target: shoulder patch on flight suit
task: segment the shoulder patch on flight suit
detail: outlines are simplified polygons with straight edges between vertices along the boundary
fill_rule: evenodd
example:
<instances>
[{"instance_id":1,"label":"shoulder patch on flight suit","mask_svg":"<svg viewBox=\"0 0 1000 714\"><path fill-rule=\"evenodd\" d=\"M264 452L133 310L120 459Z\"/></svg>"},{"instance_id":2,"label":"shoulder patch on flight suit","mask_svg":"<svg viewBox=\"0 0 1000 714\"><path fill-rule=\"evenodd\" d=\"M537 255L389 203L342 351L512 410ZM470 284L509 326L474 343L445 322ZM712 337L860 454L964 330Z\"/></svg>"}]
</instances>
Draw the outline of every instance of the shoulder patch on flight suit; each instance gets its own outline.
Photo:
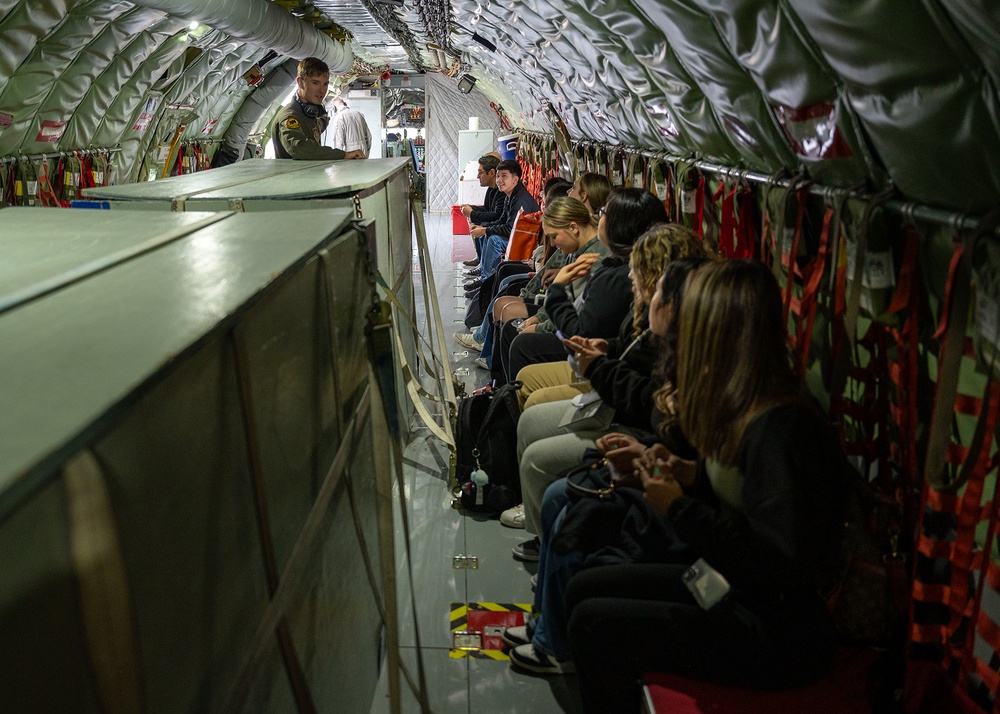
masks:
<instances>
[{"instance_id":1,"label":"shoulder patch on flight suit","mask_svg":"<svg viewBox=\"0 0 1000 714\"><path fill-rule=\"evenodd\" d=\"M286 128L294 130L300 127L299 121L294 117L290 117L285 120L284 124Z\"/></svg>"}]
</instances>

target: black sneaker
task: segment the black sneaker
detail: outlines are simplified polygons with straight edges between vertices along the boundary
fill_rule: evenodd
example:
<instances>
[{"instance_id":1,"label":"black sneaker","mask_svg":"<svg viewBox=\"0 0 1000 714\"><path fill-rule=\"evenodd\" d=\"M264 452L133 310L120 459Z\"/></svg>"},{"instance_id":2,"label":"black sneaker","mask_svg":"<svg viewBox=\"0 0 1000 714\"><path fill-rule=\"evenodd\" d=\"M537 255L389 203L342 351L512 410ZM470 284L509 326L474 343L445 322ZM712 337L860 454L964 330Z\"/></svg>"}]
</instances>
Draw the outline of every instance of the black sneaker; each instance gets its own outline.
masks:
<instances>
[{"instance_id":1,"label":"black sneaker","mask_svg":"<svg viewBox=\"0 0 1000 714\"><path fill-rule=\"evenodd\" d=\"M465 261L461 264L467 267L478 267L480 263L479 258Z\"/></svg>"},{"instance_id":2,"label":"black sneaker","mask_svg":"<svg viewBox=\"0 0 1000 714\"><path fill-rule=\"evenodd\" d=\"M515 559L527 562L536 562L539 560L540 544L540 539L536 537L533 539L519 543L513 547L512 552Z\"/></svg>"},{"instance_id":3,"label":"black sneaker","mask_svg":"<svg viewBox=\"0 0 1000 714\"><path fill-rule=\"evenodd\" d=\"M466 272L466 277L479 277L481 274L481 269L478 267L473 269Z\"/></svg>"}]
</instances>

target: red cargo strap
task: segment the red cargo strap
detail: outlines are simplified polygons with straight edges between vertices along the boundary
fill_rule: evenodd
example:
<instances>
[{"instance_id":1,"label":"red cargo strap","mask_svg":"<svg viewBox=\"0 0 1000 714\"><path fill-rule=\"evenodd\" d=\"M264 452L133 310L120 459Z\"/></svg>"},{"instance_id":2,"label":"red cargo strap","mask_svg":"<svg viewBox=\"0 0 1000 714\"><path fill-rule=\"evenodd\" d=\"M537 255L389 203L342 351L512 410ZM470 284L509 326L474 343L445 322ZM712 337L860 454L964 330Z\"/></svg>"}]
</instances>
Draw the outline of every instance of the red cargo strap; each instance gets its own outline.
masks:
<instances>
[{"instance_id":1,"label":"red cargo strap","mask_svg":"<svg viewBox=\"0 0 1000 714\"><path fill-rule=\"evenodd\" d=\"M808 359L817 306L817 295L821 280L825 271L827 258L829 251L829 241L832 219L839 213L831 207L827 207L824 217L817 254L802 272L804 280L799 308L798 327L795 348L799 366L799 374L805 375L808 364ZM804 211L804 196L800 198L802 210L799 215ZM789 272L789 285L792 285L793 273ZM797 223L797 232L801 227L800 219ZM794 256L790 262L794 266Z\"/></svg>"},{"instance_id":2,"label":"red cargo strap","mask_svg":"<svg viewBox=\"0 0 1000 714\"><path fill-rule=\"evenodd\" d=\"M58 207L63 205L56 190L53 187L50 181L48 169L48 161L44 159L40 162L41 170L37 173L38 191L38 198L42 206L49 207ZM62 166L62 159L59 159L58 166ZM57 170L57 175L62 173Z\"/></svg>"},{"instance_id":3,"label":"red cargo strap","mask_svg":"<svg viewBox=\"0 0 1000 714\"><path fill-rule=\"evenodd\" d=\"M952 302L955 282L964 256L964 245L956 235L955 240L955 247L950 261L941 313L936 331L931 335L935 339L939 339L944 336L947 330L951 313Z\"/></svg>"},{"instance_id":4,"label":"red cargo strap","mask_svg":"<svg viewBox=\"0 0 1000 714\"><path fill-rule=\"evenodd\" d=\"M736 197L738 216L736 232L735 258L753 258L756 246L756 238L753 220L753 191L747 186L740 186Z\"/></svg>"},{"instance_id":5,"label":"red cargo strap","mask_svg":"<svg viewBox=\"0 0 1000 714\"><path fill-rule=\"evenodd\" d=\"M982 491L988 473L997 467L997 457L991 455L998 414L1000 410L1000 384L988 379L982 406L982 411L970 449L969 457L962 468L970 473L963 479L967 484L967 492L976 484L981 484L978 490ZM966 672L979 670L978 660L975 656L975 637L977 633L983 634L980 612L984 589L988 580L987 569L997 533L999 508L996 497L997 483L994 479L988 532L980 554L979 577L970 615L970 622L977 623L977 627L968 627L961 668ZM957 543L975 540L975 524L966 538L959 530ZM994 671L990 686L991 693L996 694L1000 680ZM995 654L999 648L995 640L987 640ZM997 632L995 625L987 634Z\"/></svg>"},{"instance_id":6,"label":"red cargo strap","mask_svg":"<svg viewBox=\"0 0 1000 714\"><path fill-rule=\"evenodd\" d=\"M698 176L698 180L695 197L695 232L700 238L704 238L704 216L706 184L704 175L699 172Z\"/></svg>"}]
</instances>

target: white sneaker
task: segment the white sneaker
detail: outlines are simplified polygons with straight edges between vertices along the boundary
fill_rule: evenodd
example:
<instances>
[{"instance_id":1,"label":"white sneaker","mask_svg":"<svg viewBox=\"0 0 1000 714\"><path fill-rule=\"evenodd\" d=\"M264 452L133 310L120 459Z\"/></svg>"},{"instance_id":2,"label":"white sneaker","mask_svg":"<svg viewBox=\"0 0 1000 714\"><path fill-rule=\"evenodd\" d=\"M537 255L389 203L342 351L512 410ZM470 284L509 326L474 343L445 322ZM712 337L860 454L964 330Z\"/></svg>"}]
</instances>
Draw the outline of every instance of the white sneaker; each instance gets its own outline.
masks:
<instances>
[{"instance_id":1,"label":"white sneaker","mask_svg":"<svg viewBox=\"0 0 1000 714\"><path fill-rule=\"evenodd\" d=\"M472 333L455 332L453 336L457 343L470 350L473 350L477 352L482 352L483 344L476 341Z\"/></svg>"},{"instance_id":2,"label":"white sneaker","mask_svg":"<svg viewBox=\"0 0 1000 714\"><path fill-rule=\"evenodd\" d=\"M524 521L525 516L524 511L524 505L521 504L512 508L503 511L500 517L501 524L508 527L521 529L525 528Z\"/></svg>"},{"instance_id":3,"label":"white sneaker","mask_svg":"<svg viewBox=\"0 0 1000 714\"><path fill-rule=\"evenodd\" d=\"M479 368L487 371L490 369L488 364L485 359L481 357L477 357L474 361L475 366Z\"/></svg>"},{"instance_id":4,"label":"white sneaker","mask_svg":"<svg viewBox=\"0 0 1000 714\"><path fill-rule=\"evenodd\" d=\"M511 648L517 647L531 642L531 638L528 634L526 625L521 626L507 627L501 636L502 639L507 646Z\"/></svg>"}]
</instances>

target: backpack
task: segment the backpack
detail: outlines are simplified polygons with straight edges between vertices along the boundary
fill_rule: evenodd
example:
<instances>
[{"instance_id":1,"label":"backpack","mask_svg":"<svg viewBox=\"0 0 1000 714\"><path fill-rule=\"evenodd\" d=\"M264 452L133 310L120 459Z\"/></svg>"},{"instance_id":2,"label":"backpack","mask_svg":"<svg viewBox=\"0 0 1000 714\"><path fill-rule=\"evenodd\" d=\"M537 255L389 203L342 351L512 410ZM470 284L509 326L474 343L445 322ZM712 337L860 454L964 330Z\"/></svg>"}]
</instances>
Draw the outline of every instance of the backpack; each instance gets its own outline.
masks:
<instances>
[{"instance_id":1,"label":"backpack","mask_svg":"<svg viewBox=\"0 0 1000 714\"><path fill-rule=\"evenodd\" d=\"M458 488L456 494L463 508L469 511L495 515L520 503L521 497L517 453L517 422L521 413L517 393L522 383L513 381L489 393L470 396L461 400L458 407L456 442Z\"/></svg>"},{"instance_id":2,"label":"backpack","mask_svg":"<svg viewBox=\"0 0 1000 714\"><path fill-rule=\"evenodd\" d=\"M530 259L538 243L539 233L541 229L542 217L541 212L525 213L521 208L515 220L514 226L507 247L504 259L510 261L522 261Z\"/></svg>"}]
</instances>

